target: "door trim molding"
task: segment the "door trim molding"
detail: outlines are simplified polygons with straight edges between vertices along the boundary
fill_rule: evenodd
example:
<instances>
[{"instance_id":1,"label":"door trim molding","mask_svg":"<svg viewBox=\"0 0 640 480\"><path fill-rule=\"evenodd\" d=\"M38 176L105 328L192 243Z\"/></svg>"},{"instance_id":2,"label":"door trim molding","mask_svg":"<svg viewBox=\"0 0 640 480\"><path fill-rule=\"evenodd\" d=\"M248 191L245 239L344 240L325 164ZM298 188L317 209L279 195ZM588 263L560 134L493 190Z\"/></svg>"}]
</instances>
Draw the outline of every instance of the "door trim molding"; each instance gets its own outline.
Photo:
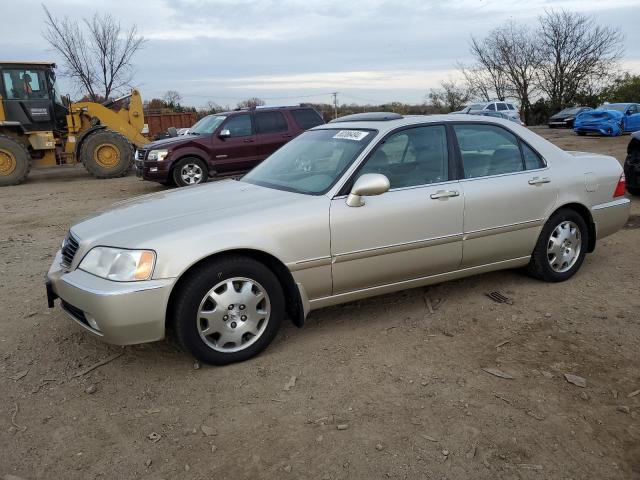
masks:
<instances>
[{"instance_id":1,"label":"door trim molding","mask_svg":"<svg viewBox=\"0 0 640 480\"><path fill-rule=\"evenodd\" d=\"M495 227L492 227L466 232L465 233L462 241L480 238L487 236L511 232L524 229L543 225L545 221L544 219L536 219L527 221L514 223Z\"/></svg>"},{"instance_id":2,"label":"door trim molding","mask_svg":"<svg viewBox=\"0 0 640 480\"><path fill-rule=\"evenodd\" d=\"M412 250L427 247L462 241L463 237L463 233L459 233L449 235L393 244L380 247L375 247L337 254L333 256L332 263L338 263L381 255Z\"/></svg>"}]
</instances>

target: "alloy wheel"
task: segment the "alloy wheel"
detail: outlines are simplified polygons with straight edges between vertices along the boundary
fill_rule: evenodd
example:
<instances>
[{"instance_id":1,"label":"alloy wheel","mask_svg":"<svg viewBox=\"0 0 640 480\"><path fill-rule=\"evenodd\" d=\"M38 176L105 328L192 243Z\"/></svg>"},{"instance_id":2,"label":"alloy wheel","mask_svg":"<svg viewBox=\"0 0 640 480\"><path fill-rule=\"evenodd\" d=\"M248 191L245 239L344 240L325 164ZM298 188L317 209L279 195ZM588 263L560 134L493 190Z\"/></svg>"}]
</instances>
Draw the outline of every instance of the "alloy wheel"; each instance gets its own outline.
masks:
<instances>
[{"instance_id":1,"label":"alloy wheel","mask_svg":"<svg viewBox=\"0 0 640 480\"><path fill-rule=\"evenodd\" d=\"M180 173L181 177L185 184L190 185L198 184L202 182L203 176L203 172L201 168L198 164L192 163L188 163L182 166Z\"/></svg>"}]
</instances>

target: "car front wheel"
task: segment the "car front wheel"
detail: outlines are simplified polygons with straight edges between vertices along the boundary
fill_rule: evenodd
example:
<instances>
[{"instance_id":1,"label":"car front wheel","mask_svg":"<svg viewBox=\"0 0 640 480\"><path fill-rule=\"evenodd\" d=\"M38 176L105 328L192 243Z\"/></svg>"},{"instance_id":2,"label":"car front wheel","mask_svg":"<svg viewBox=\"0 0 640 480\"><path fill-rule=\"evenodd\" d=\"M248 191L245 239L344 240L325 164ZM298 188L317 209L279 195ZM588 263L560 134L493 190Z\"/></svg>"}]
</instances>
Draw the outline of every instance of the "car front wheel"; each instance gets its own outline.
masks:
<instances>
[{"instance_id":1,"label":"car front wheel","mask_svg":"<svg viewBox=\"0 0 640 480\"><path fill-rule=\"evenodd\" d=\"M560 209L547 221L541 232L531 258L527 271L535 277L550 282L557 282L567 280L577 272L584 260L588 243L588 230L584 219L576 211L569 209Z\"/></svg>"},{"instance_id":2,"label":"car front wheel","mask_svg":"<svg viewBox=\"0 0 640 480\"><path fill-rule=\"evenodd\" d=\"M276 276L264 265L250 258L233 256L204 264L189 274L177 293L171 317L179 343L202 362L215 365L222 365L246 360L256 355L266 348L276 335L284 316L285 302L282 288Z\"/></svg>"},{"instance_id":3,"label":"car front wheel","mask_svg":"<svg viewBox=\"0 0 640 480\"><path fill-rule=\"evenodd\" d=\"M208 179L208 170L205 162L197 158L186 158L179 161L173 169L173 180L176 185L180 187L205 183Z\"/></svg>"}]
</instances>

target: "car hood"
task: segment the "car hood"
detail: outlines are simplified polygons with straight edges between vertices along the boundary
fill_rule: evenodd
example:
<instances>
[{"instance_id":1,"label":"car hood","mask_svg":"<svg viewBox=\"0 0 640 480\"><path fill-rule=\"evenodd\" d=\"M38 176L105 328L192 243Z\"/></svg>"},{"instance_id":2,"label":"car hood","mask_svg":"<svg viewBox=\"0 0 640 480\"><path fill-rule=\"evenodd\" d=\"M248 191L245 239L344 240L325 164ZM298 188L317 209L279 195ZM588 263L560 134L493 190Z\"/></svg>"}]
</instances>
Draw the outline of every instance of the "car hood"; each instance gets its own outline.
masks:
<instances>
[{"instance_id":1,"label":"car hood","mask_svg":"<svg viewBox=\"0 0 640 480\"><path fill-rule=\"evenodd\" d=\"M202 138L198 135L183 135L181 136L173 137L157 140L148 144L144 145L142 148L146 150L172 148L178 145L187 143L197 138Z\"/></svg>"},{"instance_id":2,"label":"car hood","mask_svg":"<svg viewBox=\"0 0 640 480\"><path fill-rule=\"evenodd\" d=\"M310 196L268 188L233 180L223 180L198 186L188 187L136 197L113 205L108 209L93 215L72 226L71 231L85 244L101 244L129 248L133 248L141 244L149 244L153 239L165 234L172 230L183 230L188 227L213 222L220 224L226 219L231 218L235 220L292 202L299 202Z\"/></svg>"},{"instance_id":3,"label":"car hood","mask_svg":"<svg viewBox=\"0 0 640 480\"><path fill-rule=\"evenodd\" d=\"M616 110L599 109L595 109L590 111L584 112L578 115L578 119L583 122L588 121L603 121L618 120L622 118L623 114Z\"/></svg>"}]
</instances>

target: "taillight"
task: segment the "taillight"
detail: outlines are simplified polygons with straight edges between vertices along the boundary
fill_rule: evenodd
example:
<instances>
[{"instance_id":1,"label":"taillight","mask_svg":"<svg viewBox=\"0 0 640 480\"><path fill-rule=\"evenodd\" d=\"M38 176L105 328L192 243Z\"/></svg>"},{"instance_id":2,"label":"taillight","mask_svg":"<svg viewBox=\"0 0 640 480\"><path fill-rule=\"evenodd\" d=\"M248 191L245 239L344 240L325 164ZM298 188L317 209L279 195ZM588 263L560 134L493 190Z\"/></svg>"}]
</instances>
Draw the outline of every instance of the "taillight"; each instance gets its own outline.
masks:
<instances>
[{"instance_id":1,"label":"taillight","mask_svg":"<svg viewBox=\"0 0 640 480\"><path fill-rule=\"evenodd\" d=\"M613 194L613 198L624 196L626 188L626 185L625 176L623 172L621 175L618 183Z\"/></svg>"}]
</instances>

